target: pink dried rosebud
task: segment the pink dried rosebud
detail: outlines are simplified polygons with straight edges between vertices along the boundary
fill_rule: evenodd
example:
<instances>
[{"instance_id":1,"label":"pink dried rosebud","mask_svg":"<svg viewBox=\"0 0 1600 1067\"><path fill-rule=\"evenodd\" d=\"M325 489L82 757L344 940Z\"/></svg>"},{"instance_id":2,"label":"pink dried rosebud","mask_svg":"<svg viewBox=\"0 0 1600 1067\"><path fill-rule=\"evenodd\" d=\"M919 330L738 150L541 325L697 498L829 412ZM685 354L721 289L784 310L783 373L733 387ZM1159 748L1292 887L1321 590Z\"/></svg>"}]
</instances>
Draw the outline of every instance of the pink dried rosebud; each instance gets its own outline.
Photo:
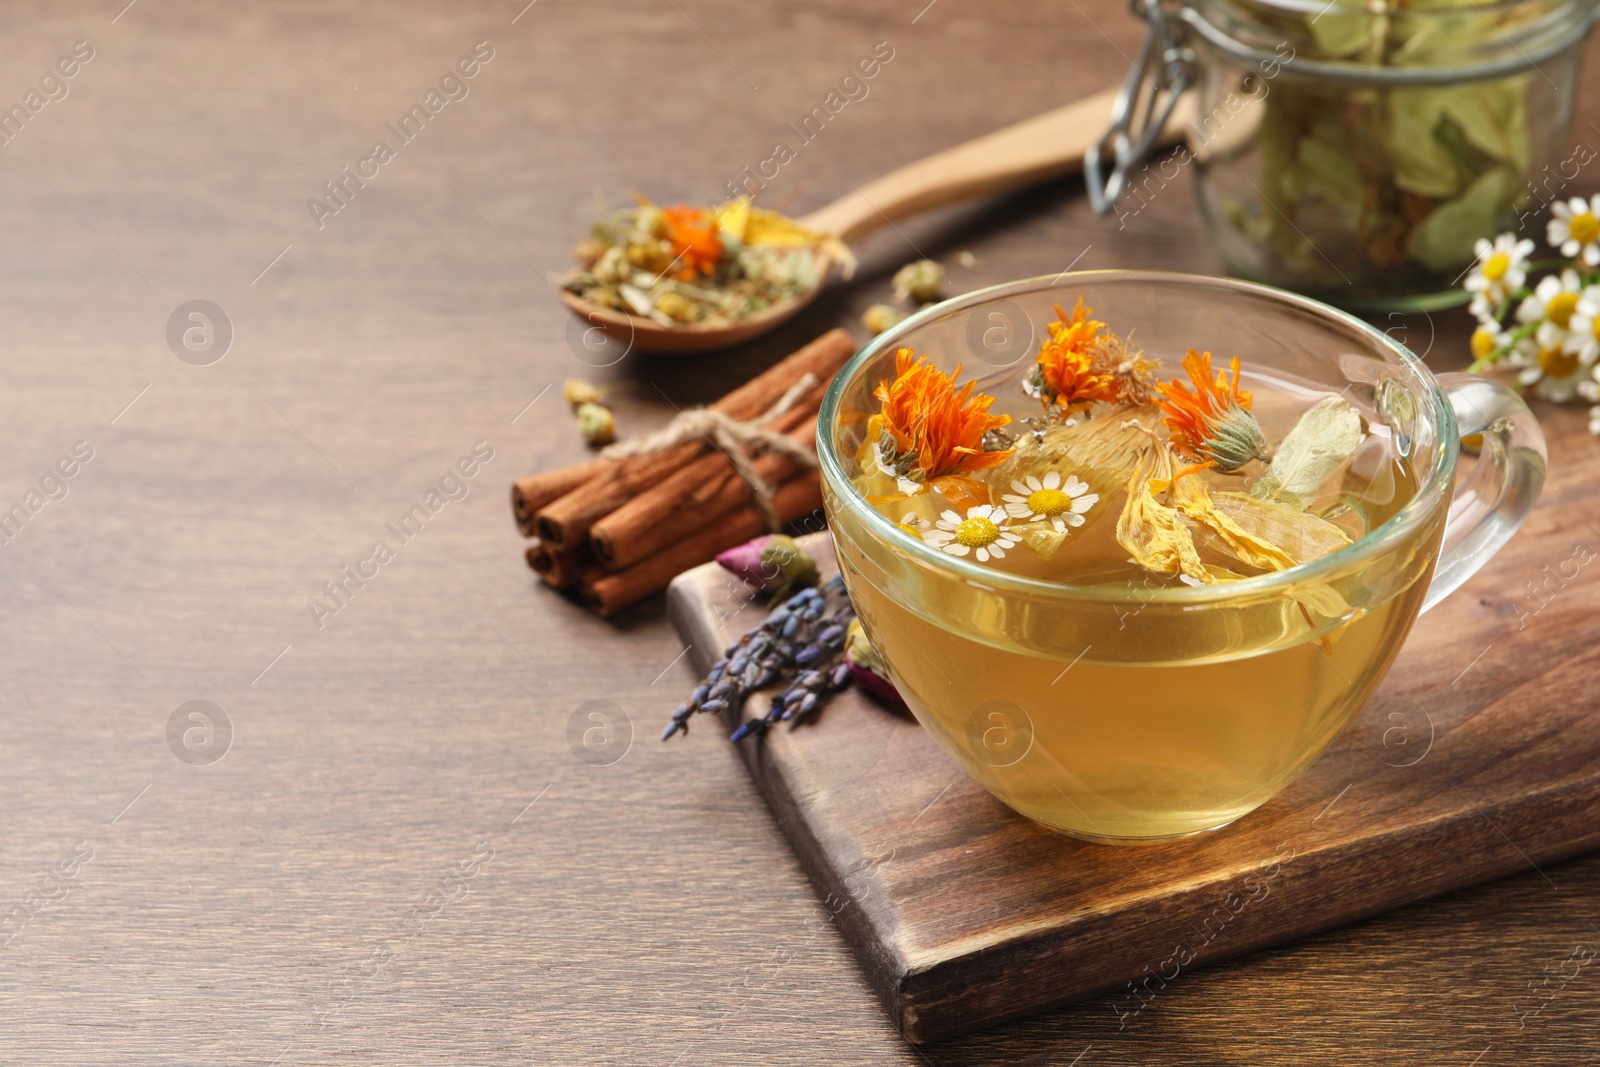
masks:
<instances>
[{"instance_id":1,"label":"pink dried rosebud","mask_svg":"<svg viewBox=\"0 0 1600 1067\"><path fill-rule=\"evenodd\" d=\"M752 585L762 588L766 587L761 564L761 550L772 535L761 535L751 540L724 551L716 556L716 562L731 573ZM775 573L770 576L775 581L776 577Z\"/></svg>"},{"instance_id":2,"label":"pink dried rosebud","mask_svg":"<svg viewBox=\"0 0 1600 1067\"><path fill-rule=\"evenodd\" d=\"M761 536L723 552L716 557L718 563L753 587L763 591L774 591L778 600L798 589L816 585L820 579L820 572L815 562L790 537L775 534Z\"/></svg>"},{"instance_id":3,"label":"pink dried rosebud","mask_svg":"<svg viewBox=\"0 0 1600 1067\"><path fill-rule=\"evenodd\" d=\"M859 620L852 620L847 630L845 648L845 659L851 676L859 687L895 710L909 712L904 700L888 677L886 669L876 650L867 638Z\"/></svg>"}]
</instances>

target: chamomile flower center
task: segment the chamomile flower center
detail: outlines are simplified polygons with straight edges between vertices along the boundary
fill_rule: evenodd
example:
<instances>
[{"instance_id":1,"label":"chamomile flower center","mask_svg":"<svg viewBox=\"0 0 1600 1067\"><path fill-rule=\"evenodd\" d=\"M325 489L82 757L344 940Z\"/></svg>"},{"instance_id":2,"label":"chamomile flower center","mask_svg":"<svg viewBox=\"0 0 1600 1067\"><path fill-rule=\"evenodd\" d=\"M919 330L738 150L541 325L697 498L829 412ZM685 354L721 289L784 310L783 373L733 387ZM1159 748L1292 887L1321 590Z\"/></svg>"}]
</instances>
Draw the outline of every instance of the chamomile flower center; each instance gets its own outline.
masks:
<instances>
[{"instance_id":1,"label":"chamomile flower center","mask_svg":"<svg viewBox=\"0 0 1600 1067\"><path fill-rule=\"evenodd\" d=\"M1579 293L1564 291L1551 298L1546 307L1546 318L1561 329L1567 329L1579 301Z\"/></svg>"},{"instance_id":2,"label":"chamomile flower center","mask_svg":"<svg viewBox=\"0 0 1600 1067\"><path fill-rule=\"evenodd\" d=\"M1492 330L1480 328L1473 332L1470 343L1472 353L1475 358L1481 360L1486 358L1493 353L1496 347L1496 336Z\"/></svg>"},{"instance_id":3,"label":"chamomile flower center","mask_svg":"<svg viewBox=\"0 0 1600 1067\"><path fill-rule=\"evenodd\" d=\"M1557 345L1541 349L1538 356L1539 369L1547 376L1560 379L1572 375L1579 367L1579 358L1577 354L1568 352Z\"/></svg>"},{"instance_id":4,"label":"chamomile flower center","mask_svg":"<svg viewBox=\"0 0 1600 1067\"><path fill-rule=\"evenodd\" d=\"M1067 494L1058 489L1045 488L1030 493L1026 500L1027 507L1035 514L1047 517L1054 517L1070 510L1073 502Z\"/></svg>"},{"instance_id":5,"label":"chamomile flower center","mask_svg":"<svg viewBox=\"0 0 1600 1067\"><path fill-rule=\"evenodd\" d=\"M1487 258L1482 267L1482 273L1485 278L1491 281L1499 281L1505 276L1511 265L1511 257L1505 252L1498 252Z\"/></svg>"},{"instance_id":6,"label":"chamomile flower center","mask_svg":"<svg viewBox=\"0 0 1600 1067\"><path fill-rule=\"evenodd\" d=\"M1582 244L1589 244L1600 238L1600 220L1593 212L1584 212L1574 215L1569 222L1569 233L1571 238Z\"/></svg>"},{"instance_id":7,"label":"chamomile flower center","mask_svg":"<svg viewBox=\"0 0 1600 1067\"><path fill-rule=\"evenodd\" d=\"M957 542L968 547L977 548L987 546L999 539L1001 531L999 527L993 520L983 517L967 518L957 526L954 533Z\"/></svg>"}]
</instances>

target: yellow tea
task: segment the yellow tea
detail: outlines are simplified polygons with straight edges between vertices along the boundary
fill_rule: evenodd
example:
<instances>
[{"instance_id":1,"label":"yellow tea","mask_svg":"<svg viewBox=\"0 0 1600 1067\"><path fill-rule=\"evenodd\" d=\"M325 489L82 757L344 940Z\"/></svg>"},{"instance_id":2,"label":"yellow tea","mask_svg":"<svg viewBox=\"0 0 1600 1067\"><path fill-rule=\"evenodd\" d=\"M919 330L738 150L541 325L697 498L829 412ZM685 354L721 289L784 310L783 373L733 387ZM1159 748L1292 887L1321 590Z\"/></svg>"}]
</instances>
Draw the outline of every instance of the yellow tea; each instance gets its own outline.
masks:
<instances>
[{"instance_id":1,"label":"yellow tea","mask_svg":"<svg viewBox=\"0 0 1600 1067\"><path fill-rule=\"evenodd\" d=\"M1115 610L1089 614L1000 610L991 591L935 572L904 569L894 544L865 535L843 509L830 508L838 551L857 613L919 718L986 788L1022 814L1085 836L1132 840L1178 836L1230 823L1273 796L1315 759L1363 704L1399 648L1427 586L1427 570L1415 556L1396 562L1406 573L1370 576L1374 584L1400 586L1387 600L1333 626L1287 589L1279 602L1199 612L1174 622L1166 609L1140 600L1168 583L1128 563L1105 520L1087 527L1081 541L1058 555L1063 583L1124 586L1131 597ZM1409 498L1415 476L1400 462L1381 500L1354 498L1347 514L1378 525ZM1313 603L1320 592L1312 581L1304 591ZM1030 570L1039 562L1019 552Z\"/></svg>"}]
</instances>

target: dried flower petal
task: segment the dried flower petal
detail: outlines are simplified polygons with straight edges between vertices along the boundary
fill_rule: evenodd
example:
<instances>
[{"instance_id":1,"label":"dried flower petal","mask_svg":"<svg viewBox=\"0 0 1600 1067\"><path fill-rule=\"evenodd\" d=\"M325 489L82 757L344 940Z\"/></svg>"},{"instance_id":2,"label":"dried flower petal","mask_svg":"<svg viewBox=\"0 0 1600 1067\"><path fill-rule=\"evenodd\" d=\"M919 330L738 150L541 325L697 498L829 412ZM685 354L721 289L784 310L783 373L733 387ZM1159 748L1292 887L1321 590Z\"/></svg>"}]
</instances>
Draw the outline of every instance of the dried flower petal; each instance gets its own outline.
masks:
<instances>
[{"instance_id":1,"label":"dried flower petal","mask_svg":"<svg viewBox=\"0 0 1600 1067\"><path fill-rule=\"evenodd\" d=\"M698 274L711 275L725 252L716 220L704 209L679 206L663 209L661 213L666 225L666 232L673 258L680 265L676 276L685 282L692 279Z\"/></svg>"},{"instance_id":2,"label":"dried flower petal","mask_svg":"<svg viewBox=\"0 0 1600 1067\"><path fill-rule=\"evenodd\" d=\"M1129 553L1135 563L1151 572L1169 576L1182 574L1209 585L1216 580L1199 557L1190 530L1177 510L1157 501L1154 494L1166 489L1173 477L1171 454L1158 446L1143 456L1128 483L1126 501L1117 525L1117 540Z\"/></svg>"},{"instance_id":3,"label":"dried flower petal","mask_svg":"<svg viewBox=\"0 0 1600 1067\"><path fill-rule=\"evenodd\" d=\"M1216 511L1259 540L1270 543L1290 559L1291 565L1303 564L1350 544L1352 539L1341 528L1319 516L1246 494L1227 491L1212 494L1212 501Z\"/></svg>"}]
</instances>

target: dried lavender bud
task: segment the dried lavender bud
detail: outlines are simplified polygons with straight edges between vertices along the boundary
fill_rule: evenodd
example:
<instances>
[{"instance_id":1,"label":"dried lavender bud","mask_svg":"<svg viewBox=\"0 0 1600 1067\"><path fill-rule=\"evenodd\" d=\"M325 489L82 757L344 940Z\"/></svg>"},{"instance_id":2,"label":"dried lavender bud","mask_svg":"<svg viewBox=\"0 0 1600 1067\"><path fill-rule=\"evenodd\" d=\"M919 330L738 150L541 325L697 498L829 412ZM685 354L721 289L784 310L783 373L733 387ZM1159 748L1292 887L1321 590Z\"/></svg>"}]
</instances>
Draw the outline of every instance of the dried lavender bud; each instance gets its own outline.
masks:
<instances>
[{"instance_id":1,"label":"dried lavender bud","mask_svg":"<svg viewBox=\"0 0 1600 1067\"><path fill-rule=\"evenodd\" d=\"M775 608L765 621L733 642L692 694L690 700L676 711L663 734L663 740L688 730L688 719L700 712L723 713L740 709L751 693L777 685L790 670L796 673L785 690L772 694L767 713L742 723L732 733L733 740L763 736L773 723L786 719L800 721L817 713L827 693L837 690L849 674L841 658L853 612L837 575L820 588L804 589ZM837 597L839 604L829 615L829 596Z\"/></svg>"}]
</instances>

